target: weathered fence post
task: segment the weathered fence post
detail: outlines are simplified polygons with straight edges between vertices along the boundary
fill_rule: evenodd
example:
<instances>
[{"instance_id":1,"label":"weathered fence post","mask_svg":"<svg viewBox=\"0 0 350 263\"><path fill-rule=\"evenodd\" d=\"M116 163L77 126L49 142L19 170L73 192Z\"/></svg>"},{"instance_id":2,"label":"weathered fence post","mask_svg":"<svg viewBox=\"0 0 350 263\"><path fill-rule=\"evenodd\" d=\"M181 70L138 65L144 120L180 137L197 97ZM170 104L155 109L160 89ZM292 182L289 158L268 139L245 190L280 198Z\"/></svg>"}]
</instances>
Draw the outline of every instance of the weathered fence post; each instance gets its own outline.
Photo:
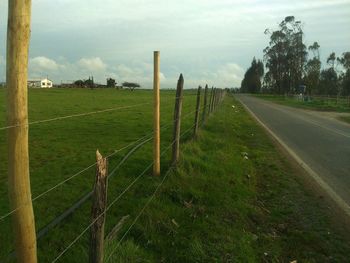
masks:
<instances>
[{"instance_id":1,"label":"weathered fence post","mask_svg":"<svg viewBox=\"0 0 350 263\"><path fill-rule=\"evenodd\" d=\"M154 79L153 83L154 101L154 138L153 159L154 163L153 164L153 175L156 176L160 176L160 93L159 89L160 89L159 77L160 65L160 52L158 51L154 51Z\"/></svg>"},{"instance_id":2,"label":"weathered fence post","mask_svg":"<svg viewBox=\"0 0 350 263\"><path fill-rule=\"evenodd\" d=\"M197 95L196 110L195 115L194 132L194 137L198 136L197 135L199 123L200 104L200 100L201 86L199 86L197 91Z\"/></svg>"},{"instance_id":3,"label":"weathered fence post","mask_svg":"<svg viewBox=\"0 0 350 263\"><path fill-rule=\"evenodd\" d=\"M92 219L93 225L91 226L90 249L89 254L90 252L89 263L102 263L104 255L104 232L105 218L106 216L105 211L107 203L107 185L108 167L107 158L102 157L98 150L96 152L96 176L93 194L92 215Z\"/></svg>"},{"instance_id":4,"label":"weathered fence post","mask_svg":"<svg viewBox=\"0 0 350 263\"><path fill-rule=\"evenodd\" d=\"M210 108L211 108L210 112L212 113L214 109L212 108L214 107L213 103L215 95L215 89L216 88L212 87L212 94L210 104L211 105Z\"/></svg>"},{"instance_id":5,"label":"weathered fence post","mask_svg":"<svg viewBox=\"0 0 350 263\"><path fill-rule=\"evenodd\" d=\"M212 106L213 92L213 88L212 86L210 94L209 107L209 112L208 110L209 114L212 112Z\"/></svg>"},{"instance_id":6,"label":"weathered fence post","mask_svg":"<svg viewBox=\"0 0 350 263\"><path fill-rule=\"evenodd\" d=\"M214 88L213 95L212 110L213 112L215 109L216 103L215 105L216 102L217 90L218 89Z\"/></svg>"},{"instance_id":7,"label":"weathered fence post","mask_svg":"<svg viewBox=\"0 0 350 263\"><path fill-rule=\"evenodd\" d=\"M204 100L203 109L202 118L202 122L204 122L206 118L206 116L208 111L207 110L207 104L208 90L208 86L206 83L204 94Z\"/></svg>"},{"instance_id":8,"label":"weathered fence post","mask_svg":"<svg viewBox=\"0 0 350 263\"><path fill-rule=\"evenodd\" d=\"M18 262L22 262L33 263L37 262L36 236L34 215L31 198L29 166L28 133L28 110L27 87L28 53L30 38L31 0L13 0L8 2L7 53L6 72L7 94L7 126L15 126L8 130L8 185L10 204L11 209L16 209L12 216L15 239L15 249Z\"/></svg>"},{"instance_id":9,"label":"weathered fence post","mask_svg":"<svg viewBox=\"0 0 350 263\"><path fill-rule=\"evenodd\" d=\"M176 97L175 101L174 118L173 142L174 141L172 148L172 164L175 165L178 161L179 157L180 137L181 121L182 101L182 97L184 82L183 76L181 73L177 84Z\"/></svg>"}]
</instances>

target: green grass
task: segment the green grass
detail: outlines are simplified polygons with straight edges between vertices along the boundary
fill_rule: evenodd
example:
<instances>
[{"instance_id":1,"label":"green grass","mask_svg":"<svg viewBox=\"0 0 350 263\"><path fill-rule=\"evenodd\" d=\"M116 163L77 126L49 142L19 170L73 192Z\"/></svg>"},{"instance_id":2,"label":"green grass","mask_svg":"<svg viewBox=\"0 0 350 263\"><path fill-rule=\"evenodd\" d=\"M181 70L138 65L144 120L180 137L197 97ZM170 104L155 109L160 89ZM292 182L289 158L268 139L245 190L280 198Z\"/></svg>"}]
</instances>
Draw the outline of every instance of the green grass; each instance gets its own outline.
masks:
<instances>
[{"instance_id":1,"label":"green grass","mask_svg":"<svg viewBox=\"0 0 350 263\"><path fill-rule=\"evenodd\" d=\"M350 106L347 98L342 98L337 101L336 98L326 98L328 97L322 98L316 97L309 101L302 101L295 98L290 97L286 97L282 95L274 95L258 94L254 94L254 96L278 103L284 105L300 108L321 111L347 112L350 112Z\"/></svg>"},{"instance_id":2,"label":"green grass","mask_svg":"<svg viewBox=\"0 0 350 263\"><path fill-rule=\"evenodd\" d=\"M32 196L36 196L72 175L95 162L95 152L98 148L103 155L109 154L143 136L152 132L152 92L146 90L132 91L105 89L86 90L80 89L57 89L45 90L29 89L29 115L30 121L34 121L122 106L126 106L143 103L151 104L99 114L31 125L29 133L30 165ZM34 208L37 229L41 228L50 222L87 192L91 191L94 181L95 167L88 170L34 202ZM50 261L89 224L90 204L87 203L62 225L50 232L48 236L39 242L39 259L43 262ZM109 192L111 199L122 191L152 160L152 144L150 142L137 151L109 182ZM6 131L2 130L0 138L1 160L0 165L0 215L9 212L6 174L7 168ZM161 103L161 125L169 124L172 118L175 92L171 91L163 91ZM10 226L10 216L1 222L0 241L1 239L0 260L12 249L12 236ZM183 108L183 116L194 110L195 98L193 91L186 91ZM5 126L5 90L0 88L0 127ZM163 131L161 137L161 149L166 148L172 140L172 126ZM109 164L111 170L121 159L128 151L124 150L111 158ZM194 113L184 118L183 130L187 129L193 125ZM164 168L168 166L170 150L162 158L162 164ZM113 209L118 211L118 207L112 208L110 215L110 223L107 227L108 231L114 222ZM85 244L83 240L75 248Z\"/></svg>"},{"instance_id":3,"label":"green grass","mask_svg":"<svg viewBox=\"0 0 350 263\"><path fill-rule=\"evenodd\" d=\"M289 262L296 259L300 262L346 262L350 253L350 244L345 232L341 233L333 226L326 210L314 196L308 193L283 157L278 153L270 140L262 130L233 98L227 97L224 102L202 127L196 140L192 140L190 135L183 137L179 167L175 172L171 172L157 194L112 256L110 262ZM152 109L151 105L129 110L125 110L31 126L30 133L31 170L33 196L47 189L68 176L94 162L96 148L106 154L149 132L152 126ZM148 91L74 90L30 90L30 119L36 120L76 113L151 101L152 93ZM144 206L163 178L153 178L148 172L108 212L106 222L106 233L125 215L130 215L118 237L105 248L107 257L115 248L119 240ZM83 174L34 203L37 228L43 226L69 206L77 199L92 188L94 168ZM89 202L38 242L39 262L50 262L89 224L90 206ZM108 197L109 203L149 164L152 156L152 146L148 144L137 152L109 182ZM62 257L61 262L86 262L88 257L89 231ZM12 238L10 228L10 219L0 222L1 258L11 250ZM1 155L0 211L2 215L8 211L6 174L6 159ZM161 119L164 125L172 119L174 92L162 91ZM185 93L183 115L194 110L195 98L193 90ZM171 128L162 133L162 149L168 146L171 140ZM162 175L168 168L169 154L162 156ZM193 114L183 121L182 131L192 126ZM110 167L114 167L124 152L110 160ZM5 132L1 138L1 151L5 153ZM4 101L3 90L0 90L0 100ZM249 159L244 158L246 152Z\"/></svg>"},{"instance_id":4,"label":"green grass","mask_svg":"<svg viewBox=\"0 0 350 263\"><path fill-rule=\"evenodd\" d=\"M350 116L340 116L339 119L350 124Z\"/></svg>"},{"instance_id":5,"label":"green grass","mask_svg":"<svg viewBox=\"0 0 350 263\"><path fill-rule=\"evenodd\" d=\"M350 243L346 236L346 232L340 233L332 224L326 207L315 197L307 192L287 162L276 150L266 135L233 98L228 98L202 129L197 140L186 143L182 148L181 161L178 170L171 175L154 201L150 205L128 235L127 244L137 249L140 256L135 258L133 262L289 262L296 259L300 262L347 262L350 251ZM119 247L115 253L117 259L124 253ZM131 217L134 218L136 212L131 212ZM248 159L243 158L246 151ZM234 110L232 104L237 105Z\"/></svg>"}]
</instances>

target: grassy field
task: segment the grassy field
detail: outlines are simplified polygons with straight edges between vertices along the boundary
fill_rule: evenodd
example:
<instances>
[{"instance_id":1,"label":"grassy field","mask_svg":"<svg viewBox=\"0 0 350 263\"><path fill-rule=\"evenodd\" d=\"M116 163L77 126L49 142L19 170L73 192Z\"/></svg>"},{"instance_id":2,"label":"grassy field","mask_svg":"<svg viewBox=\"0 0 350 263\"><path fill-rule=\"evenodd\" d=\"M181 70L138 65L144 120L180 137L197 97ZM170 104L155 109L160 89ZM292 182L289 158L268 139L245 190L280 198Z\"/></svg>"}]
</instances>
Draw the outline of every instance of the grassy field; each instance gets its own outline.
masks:
<instances>
[{"instance_id":1,"label":"grassy field","mask_svg":"<svg viewBox=\"0 0 350 263\"><path fill-rule=\"evenodd\" d=\"M333 225L326 207L304 188L286 160L282 157L262 130L233 98L227 97L224 102L202 127L197 140L191 140L191 133L183 137L181 160L177 171L169 173L161 188L134 226L111 257L109 262L289 262L296 259L300 262L346 262L350 253L350 244L346 234ZM94 162L96 147L105 155L152 131L152 104L147 106L35 125L30 128L31 170L33 197ZM130 105L151 101L152 93L148 91L74 90L30 90L30 117L31 121L125 105ZM94 167L38 200L34 204L37 228L42 227L67 208L82 195L91 190L94 176ZM163 178L153 178L147 173L107 212L106 233L125 215L130 216L117 238L105 250L108 257L122 236L147 202ZM50 262L89 225L90 204L89 202L38 242L39 262ZM152 154L151 145L147 144L134 155L109 182L108 196L110 202L150 163ZM59 262L87 262L88 232L62 257ZM0 178L0 207L1 215L8 211L5 155L1 155ZM1 248L0 259L11 250L12 238L10 228L10 217L1 222L0 232ZM162 124L170 123L172 117L174 92L164 91L162 95ZM194 110L195 99L194 92L187 91L184 100L184 115ZM162 150L171 143L171 128L162 133ZM192 126L194 114L190 114L183 122L182 131ZM169 151L162 158L162 175L168 170ZM123 152L110 159L110 167L114 167L126 152ZM5 153L5 131L1 140L1 152ZM0 99L3 106L4 95L1 89ZM0 111L3 121L5 107Z\"/></svg>"},{"instance_id":2,"label":"grassy field","mask_svg":"<svg viewBox=\"0 0 350 263\"><path fill-rule=\"evenodd\" d=\"M136 107L87 116L31 125L29 142L30 152L30 164L32 195L34 197L95 162L95 152L98 148L103 155L107 155L139 138L152 132L152 93L148 91L120 91L108 89L104 90L60 89L42 90L30 89L29 94L29 113L30 121L35 121L69 115L143 103L150 103ZM41 228L68 208L83 195L92 189L94 178L95 168L93 167L34 202L37 229ZM53 256L56 255L88 225L90 210L90 204L86 204L65 224L51 232L48 237L39 242L39 259L43 262L51 261ZM152 144L148 143L134 154L126 164L122 166L118 173L109 183L109 194L112 198L122 191L152 160ZM1 161L0 166L0 214L3 215L9 211L7 196L7 187L6 172L7 168L6 151L6 131L2 130L0 138ZM169 124L172 118L175 93L170 91L163 91L161 105L161 126ZM10 216L1 222L0 240L1 245L0 260L12 249L12 237L10 229ZM187 114L183 121L183 131L193 125L194 114L187 115L194 110L195 97L193 92L189 91L185 93L183 115ZM161 149L168 147L171 141L172 126L163 131L161 137ZM5 91L0 89L0 101L2 106L0 114L0 127L5 126ZM128 151L125 150L110 158L110 169L114 168L121 159ZM164 170L168 165L170 151L162 157ZM111 209L110 219L107 223L109 230L114 222L113 209ZM83 241L74 248L80 259L79 248ZM131 209L137 209L137 205ZM120 206L114 209L119 210Z\"/></svg>"},{"instance_id":3,"label":"grassy field","mask_svg":"<svg viewBox=\"0 0 350 263\"><path fill-rule=\"evenodd\" d=\"M339 99L338 104L336 98L322 98L316 97L309 101L302 101L295 98L290 97L286 97L282 95L255 94L255 96L281 104L289 106L307 109L314 110L323 111L346 112L350 112L350 106L347 98Z\"/></svg>"}]
</instances>

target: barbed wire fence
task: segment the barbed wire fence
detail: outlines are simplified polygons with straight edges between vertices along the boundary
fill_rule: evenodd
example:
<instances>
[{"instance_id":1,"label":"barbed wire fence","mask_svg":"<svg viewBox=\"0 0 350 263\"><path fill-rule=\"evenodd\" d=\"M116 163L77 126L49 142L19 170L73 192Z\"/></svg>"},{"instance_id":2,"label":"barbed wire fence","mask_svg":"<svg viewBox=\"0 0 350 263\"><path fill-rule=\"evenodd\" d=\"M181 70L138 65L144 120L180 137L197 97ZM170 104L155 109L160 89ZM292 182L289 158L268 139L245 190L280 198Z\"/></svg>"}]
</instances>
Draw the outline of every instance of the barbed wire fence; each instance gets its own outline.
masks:
<instances>
[{"instance_id":1,"label":"barbed wire fence","mask_svg":"<svg viewBox=\"0 0 350 263\"><path fill-rule=\"evenodd\" d=\"M183 137L193 131L193 136L195 139L199 124L203 124L211 113L214 112L224 97L225 91L220 89L212 88L209 96L209 90L207 85L205 88L203 108L201 105L201 87L198 88L197 94L190 94L186 96L197 96L197 101L195 109L183 115L181 113L181 106L183 97L182 93L178 93L178 91L183 89L183 80L182 78L182 86L180 80L182 76L181 74L178 84L177 91L175 98L175 104L174 117L172 121L163 125L160 127L162 132L172 127L174 128L174 134L172 142L160 153L162 157L173 146L173 156L171 166L163 176L161 181L144 206L137 215L132 223L123 235L111 253L106 258L107 263L113 254L130 231L147 207L155 197L157 193L171 172L176 169L177 160L176 155L179 150L174 147ZM75 118L117 111L123 109L129 109L151 104L150 102L111 108L88 112L68 115L41 120L1 127L0 130L9 130L24 126L29 127L29 126ZM115 175L120 167L139 149L153 139L154 131L149 132L118 149L106 155L105 158L108 160L125 150L130 149L116 165L111 170L108 174L108 179ZM138 181L147 173L154 163L154 159L122 192L113 199L101 214L96 218L63 250L58 254L52 262L57 262L96 222L99 218L106 215L113 205ZM0 217L0 223L7 218L22 208L22 207L41 199L57 188L61 187L75 178L97 165L99 161L96 161L69 176L32 198L26 203L14 208L1 216ZM44 227L37 232L36 237L37 240L46 235L52 229L73 213L93 196L93 191L89 191L61 214ZM192 117L194 117L194 124L189 128L180 134L176 135L177 131L175 127L180 125L182 120ZM5 259L0 262L6 262L16 257L13 250Z\"/></svg>"}]
</instances>

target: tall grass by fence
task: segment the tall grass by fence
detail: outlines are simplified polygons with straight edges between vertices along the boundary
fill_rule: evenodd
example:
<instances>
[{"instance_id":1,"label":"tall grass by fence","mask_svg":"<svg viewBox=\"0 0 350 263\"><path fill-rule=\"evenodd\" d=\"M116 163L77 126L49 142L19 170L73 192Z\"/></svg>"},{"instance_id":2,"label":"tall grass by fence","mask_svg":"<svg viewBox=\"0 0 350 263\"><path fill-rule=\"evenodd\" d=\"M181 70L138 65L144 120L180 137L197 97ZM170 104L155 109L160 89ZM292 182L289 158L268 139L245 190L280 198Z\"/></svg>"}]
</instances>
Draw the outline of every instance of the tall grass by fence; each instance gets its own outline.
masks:
<instances>
[{"instance_id":1,"label":"tall grass by fence","mask_svg":"<svg viewBox=\"0 0 350 263\"><path fill-rule=\"evenodd\" d=\"M200 91L201 87L198 88L197 94L191 94L186 96L196 96L197 105L193 105L193 110L181 115L181 107L183 96L179 91L183 88L183 79L181 75L178 84L177 92L175 98L174 116L173 121L160 126L160 130L162 133L173 126L173 139L169 145L161 153L162 156L171 148L177 145L177 150L173 150L171 159L175 160L169 168L155 192L151 195L150 199L143 208L125 233L124 233L117 246L120 244L147 206L154 198L158 190L166 179L172 169L176 167L178 151L180 144L180 139L192 132L194 138L198 132L198 129L206 120L219 104L223 98L225 94L224 90L214 89L213 88L209 99L209 92L205 92L203 96ZM0 130L7 130L10 132L22 126L30 127L34 125L38 125L50 122L55 122L75 118L80 118L97 114L104 114L112 111L134 109L151 103L144 103L106 109L45 119L31 122L1 127ZM149 132L120 148L110 153L105 156L106 160L110 160L116 155L124 150L130 149L119 162L112 167L109 167L108 180L117 173L119 168L137 151L153 139L154 131ZM108 216L107 213L111 207L115 205L118 200L123 197L126 192L150 170L154 163L153 160L119 195L114 198L108 197L112 200L106 208L93 219L89 225L57 255L52 262L57 262L67 251L71 249L74 245L98 220L101 216ZM89 191L66 210L48 224L37 231L36 238L37 240L49 234L52 229L61 224L71 215L90 200L94 193L93 191ZM54 190L63 186L86 171L94 167L98 164L98 160L52 186L29 200L32 203L48 195ZM180 131L181 121L192 117L194 120L193 125L181 133ZM1 216L0 217L0 222L17 212L23 206L28 205L25 203L20 206L14 208ZM13 251L4 261L10 261L16 256ZM200 101L205 102L202 108L200 108ZM107 261L112 255L107 255ZM91 261L94 262L102 262L100 261ZM201 96L204 97L201 101Z\"/></svg>"}]
</instances>

